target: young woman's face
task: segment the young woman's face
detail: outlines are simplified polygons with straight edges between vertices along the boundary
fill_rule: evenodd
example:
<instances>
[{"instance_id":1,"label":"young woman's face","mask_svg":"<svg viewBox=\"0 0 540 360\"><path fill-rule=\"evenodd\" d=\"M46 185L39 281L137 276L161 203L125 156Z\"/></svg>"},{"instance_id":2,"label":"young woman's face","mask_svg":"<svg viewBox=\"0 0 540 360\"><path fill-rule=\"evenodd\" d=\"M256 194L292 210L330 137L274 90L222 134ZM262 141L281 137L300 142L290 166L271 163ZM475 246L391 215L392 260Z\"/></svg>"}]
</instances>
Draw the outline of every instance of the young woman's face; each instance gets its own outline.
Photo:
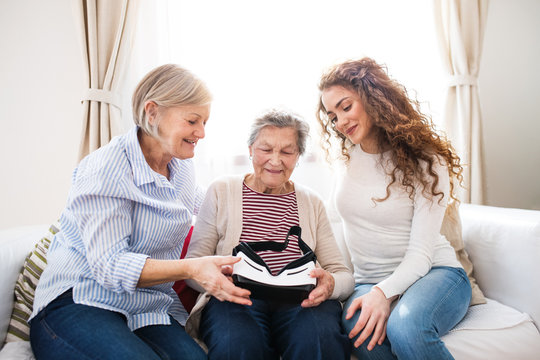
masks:
<instances>
[{"instance_id":1,"label":"young woman's face","mask_svg":"<svg viewBox=\"0 0 540 360\"><path fill-rule=\"evenodd\" d=\"M365 152L372 153L378 152L377 141L375 134L375 128L372 120L365 111L361 99L357 93L341 86L333 86L323 90L321 99L329 119L337 131L338 131L346 137L354 144L360 145Z\"/></svg>"},{"instance_id":2,"label":"young woman's face","mask_svg":"<svg viewBox=\"0 0 540 360\"><path fill-rule=\"evenodd\" d=\"M210 114L210 105L194 106L183 106L164 108L160 108L158 117L160 117L158 126L159 140L163 153L179 159L186 159L194 157L194 151L197 141L205 137L205 126Z\"/></svg>"},{"instance_id":3,"label":"young woman's face","mask_svg":"<svg viewBox=\"0 0 540 360\"><path fill-rule=\"evenodd\" d=\"M296 165L299 155L299 151L297 143L297 133L295 129L290 127L282 128L271 126L267 126L262 129L255 141L249 148L253 166L255 181L263 187L270 189L278 189L288 181Z\"/></svg>"}]
</instances>

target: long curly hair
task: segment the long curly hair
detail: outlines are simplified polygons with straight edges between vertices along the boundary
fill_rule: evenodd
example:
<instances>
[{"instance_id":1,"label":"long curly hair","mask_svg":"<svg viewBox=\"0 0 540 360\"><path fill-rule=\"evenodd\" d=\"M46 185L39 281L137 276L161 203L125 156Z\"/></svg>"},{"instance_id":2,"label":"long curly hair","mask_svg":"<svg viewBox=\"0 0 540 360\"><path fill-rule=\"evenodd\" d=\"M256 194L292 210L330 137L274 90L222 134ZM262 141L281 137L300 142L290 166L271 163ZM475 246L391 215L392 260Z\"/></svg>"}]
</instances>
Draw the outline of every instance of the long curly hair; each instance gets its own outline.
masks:
<instances>
[{"instance_id":1,"label":"long curly hair","mask_svg":"<svg viewBox=\"0 0 540 360\"><path fill-rule=\"evenodd\" d=\"M439 197L439 203L445 195L437 188L440 179L433 168L434 162L438 158L446 162L450 178L450 197L458 202L454 192L456 184L463 184L463 168L454 149L446 137L437 132L431 118L421 112L419 102L415 99L410 98L405 87L388 76L386 67L380 65L370 58L363 58L359 60L350 60L332 67L322 75L319 85L320 95L316 117L322 129L322 145L329 161L333 137L337 137L343 159L348 163L350 159L349 151L354 145L345 136L335 129L328 117L322 101L322 92L333 86L340 86L358 94L367 114L372 121L376 132L377 143L382 156L383 149L390 148L391 159L395 167L388 170L391 180L386 189L386 196L375 201L385 201L390 195L390 186L398 180L413 200L414 185L417 180L422 186L425 198ZM422 164L428 164L423 169Z\"/></svg>"}]
</instances>

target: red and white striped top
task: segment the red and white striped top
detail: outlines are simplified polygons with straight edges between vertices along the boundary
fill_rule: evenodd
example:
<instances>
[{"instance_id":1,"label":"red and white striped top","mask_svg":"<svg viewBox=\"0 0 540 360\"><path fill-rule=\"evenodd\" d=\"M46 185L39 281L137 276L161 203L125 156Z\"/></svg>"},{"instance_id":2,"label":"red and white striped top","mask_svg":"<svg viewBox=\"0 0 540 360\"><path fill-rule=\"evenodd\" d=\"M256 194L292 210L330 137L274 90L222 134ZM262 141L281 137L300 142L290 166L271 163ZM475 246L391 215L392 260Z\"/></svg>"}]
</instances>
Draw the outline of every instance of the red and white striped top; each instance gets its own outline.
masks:
<instances>
[{"instance_id":1,"label":"red and white striped top","mask_svg":"<svg viewBox=\"0 0 540 360\"><path fill-rule=\"evenodd\" d=\"M243 187L243 217L242 232L240 237L240 241L250 242L265 241L274 241L283 243L290 228L299 225L299 220L296 194L294 191L286 194L266 194L257 192L250 188L244 182ZM273 275L277 274L281 268L290 262L302 256L302 253L298 245L298 238L292 234L289 238L289 243L286 249L281 252L267 251L261 251L257 253L268 265Z\"/></svg>"}]
</instances>

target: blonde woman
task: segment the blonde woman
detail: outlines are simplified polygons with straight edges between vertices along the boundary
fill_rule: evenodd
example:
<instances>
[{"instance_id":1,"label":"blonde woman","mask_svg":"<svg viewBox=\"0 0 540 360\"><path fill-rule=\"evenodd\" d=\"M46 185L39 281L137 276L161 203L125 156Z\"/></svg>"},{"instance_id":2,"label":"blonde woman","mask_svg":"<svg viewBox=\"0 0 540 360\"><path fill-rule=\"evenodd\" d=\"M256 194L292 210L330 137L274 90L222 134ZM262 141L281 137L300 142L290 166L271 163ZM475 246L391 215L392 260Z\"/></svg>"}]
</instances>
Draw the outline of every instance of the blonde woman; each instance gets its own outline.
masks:
<instances>
[{"instance_id":1,"label":"blonde woman","mask_svg":"<svg viewBox=\"0 0 540 360\"><path fill-rule=\"evenodd\" d=\"M188 71L175 65L164 65L153 70L142 79L133 96L133 112L136 125L126 134L115 138L108 144L84 158L74 172L67 205L61 217L61 232L57 234L48 253L48 263L36 290L30 337L32 348L37 359L157 359L164 358L205 359L206 354L183 329L187 314L172 287L174 280L193 278L218 299L247 304L249 292L234 286L221 272L221 266L236 262L233 257L213 257L179 260L184 239L190 228L193 215L197 213L204 195L194 181L192 158L197 142L205 137L205 125L209 118L211 96L203 82Z\"/></svg>"}]
</instances>

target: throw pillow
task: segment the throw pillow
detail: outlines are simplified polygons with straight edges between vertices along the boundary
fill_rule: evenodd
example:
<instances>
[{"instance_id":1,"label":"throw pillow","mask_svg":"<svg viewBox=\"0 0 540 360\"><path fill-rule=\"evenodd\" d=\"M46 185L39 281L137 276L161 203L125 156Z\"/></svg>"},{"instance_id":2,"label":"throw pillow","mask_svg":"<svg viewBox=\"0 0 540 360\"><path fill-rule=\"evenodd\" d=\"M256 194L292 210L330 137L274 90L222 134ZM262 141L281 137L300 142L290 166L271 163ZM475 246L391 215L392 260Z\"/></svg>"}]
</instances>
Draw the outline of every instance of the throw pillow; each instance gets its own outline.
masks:
<instances>
[{"instance_id":1,"label":"throw pillow","mask_svg":"<svg viewBox=\"0 0 540 360\"><path fill-rule=\"evenodd\" d=\"M198 297L200 293L197 291L189 287L184 280L179 280L174 283L173 287L186 311L190 313L195 304ZM181 254L181 259L183 259L187 252L193 230L193 225L189 231L184 241L184 242Z\"/></svg>"},{"instance_id":2,"label":"throw pillow","mask_svg":"<svg viewBox=\"0 0 540 360\"><path fill-rule=\"evenodd\" d=\"M51 242L55 235L59 230L59 222L52 224L46 234L39 240L30 254L26 257L23 268L16 281L14 294L15 300L5 342L22 341L28 341L30 329L27 322L32 312L35 290L40 277L47 263L46 256Z\"/></svg>"},{"instance_id":3,"label":"throw pillow","mask_svg":"<svg viewBox=\"0 0 540 360\"><path fill-rule=\"evenodd\" d=\"M460 262L468 276L472 289L472 297L470 305L485 304L486 300L473 275L473 265L469 258L469 257L464 248L464 243L462 237L462 228L457 201L454 201L448 204L441 228L441 234L445 236L454 249L458 260Z\"/></svg>"}]
</instances>

